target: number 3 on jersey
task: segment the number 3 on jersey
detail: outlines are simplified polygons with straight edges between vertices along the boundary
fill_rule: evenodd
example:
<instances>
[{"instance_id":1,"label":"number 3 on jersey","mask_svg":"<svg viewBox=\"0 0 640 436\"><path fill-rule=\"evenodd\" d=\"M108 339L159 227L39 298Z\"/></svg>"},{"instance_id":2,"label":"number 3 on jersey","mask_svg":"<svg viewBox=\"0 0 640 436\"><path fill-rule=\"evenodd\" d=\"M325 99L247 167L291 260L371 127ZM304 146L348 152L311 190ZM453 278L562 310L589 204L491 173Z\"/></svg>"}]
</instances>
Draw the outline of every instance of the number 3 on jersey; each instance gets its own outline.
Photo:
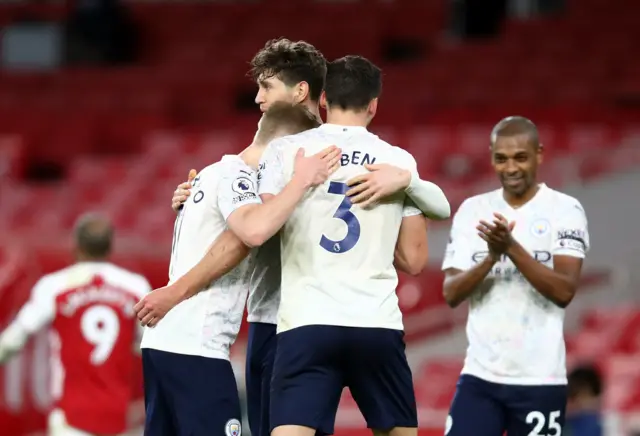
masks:
<instances>
[{"instance_id":1,"label":"number 3 on jersey","mask_svg":"<svg viewBox=\"0 0 640 436\"><path fill-rule=\"evenodd\" d=\"M106 361L110 356L119 334L120 326L119 318L114 309L105 305L96 305L87 309L82 316L81 321L81 331L83 336L94 348L90 356L91 363L95 365L100 365Z\"/></svg>"},{"instance_id":2,"label":"number 3 on jersey","mask_svg":"<svg viewBox=\"0 0 640 436\"><path fill-rule=\"evenodd\" d=\"M320 246L326 250L333 253L344 253L352 249L356 244L360 237L360 224L356 216L350 210L352 204L350 199L345 195L348 190L348 186L344 183L340 182L330 182L328 193L345 196L332 217L343 221L347 226L347 234L341 241L334 241L322 235L320 242Z\"/></svg>"}]
</instances>

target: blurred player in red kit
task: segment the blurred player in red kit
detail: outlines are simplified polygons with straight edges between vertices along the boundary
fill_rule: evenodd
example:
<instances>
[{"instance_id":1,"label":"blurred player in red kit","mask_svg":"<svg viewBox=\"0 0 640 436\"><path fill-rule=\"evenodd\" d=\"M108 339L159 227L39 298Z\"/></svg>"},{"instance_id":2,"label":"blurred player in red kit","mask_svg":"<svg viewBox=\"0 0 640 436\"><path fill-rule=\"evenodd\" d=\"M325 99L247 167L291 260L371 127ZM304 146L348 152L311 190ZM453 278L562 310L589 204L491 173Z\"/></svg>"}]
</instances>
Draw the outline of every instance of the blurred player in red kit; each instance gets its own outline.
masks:
<instances>
[{"instance_id":1,"label":"blurred player in red kit","mask_svg":"<svg viewBox=\"0 0 640 436\"><path fill-rule=\"evenodd\" d=\"M132 397L133 382L132 377L139 341L139 327L132 308L141 297L151 290L146 278L107 262L112 247L113 229L109 221L96 215L85 215L79 219L75 228L76 264L42 277L34 286L29 299L12 322L0 336L0 363L4 363L24 346L29 336L46 326L50 326L52 392L55 402L49 417L48 434L54 436L117 435L125 432L127 425L127 413Z\"/></svg>"}]
</instances>

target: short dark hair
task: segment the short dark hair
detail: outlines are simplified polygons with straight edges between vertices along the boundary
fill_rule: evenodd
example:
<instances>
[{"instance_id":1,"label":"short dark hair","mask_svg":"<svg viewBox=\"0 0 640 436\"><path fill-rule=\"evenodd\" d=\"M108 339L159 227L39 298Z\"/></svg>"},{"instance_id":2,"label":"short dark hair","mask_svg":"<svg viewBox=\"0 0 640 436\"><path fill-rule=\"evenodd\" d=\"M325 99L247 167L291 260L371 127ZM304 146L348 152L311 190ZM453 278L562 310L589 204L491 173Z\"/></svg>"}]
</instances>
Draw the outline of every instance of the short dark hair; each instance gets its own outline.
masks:
<instances>
[{"instance_id":1,"label":"short dark hair","mask_svg":"<svg viewBox=\"0 0 640 436\"><path fill-rule=\"evenodd\" d=\"M294 105L284 102L274 102L263 115L258 132L257 139L262 142L268 142L274 139L276 135L279 131L285 131L285 134L291 135L315 128L320 126L320 121L302 105Z\"/></svg>"},{"instance_id":2,"label":"short dark hair","mask_svg":"<svg viewBox=\"0 0 640 436\"><path fill-rule=\"evenodd\" d=\"M537 149L540 145L538 130L535 124L530 120L521 116L510 116L503 119L498 123L494 127L491 134L491 146L495 145L496 140L500 137L510 137L524 135L528 137L529 143Z\"/></svg>"},{"instance_id":3,"label":"short dark hair","mask_svg":"<svg viewBox=\"0 0 640 436\"><path fill-rule=\"evenodd\" d=\"M88 213L78 218L75 227L75 239L77 247L81 254L89 258L96 259L104 259L110 254L112 245L113 235L113 227L110 221L106 218L98 214L92 213Z\"/></svg>"},{"instance_id":4,"label":"short dark hair","mask_svg":"<svg viewBox=\"0 0 640 436\"><path fill-rule=\"evenodd\" d=\"M328 106L336 106L346 110L365 110L370 102L381 94L382 86L381 69L365 58L360 56L350 55L331 61L327 68L327 74L325 91Z\"/></svg>"},{"instance_id":5,"label":"short dark hair","mask_svg":"<svg viewBox=\"0 0 640 436\"><path fill-rule=\"evenodd\" d=\"M327 62L321 52L312 45L304 41L298 41L294 42L285 38L279 38L268 41L263 48L254 57L250 63L251 67L250 74L255 81L263 78L276 77L284 82L289 87L305 81L309 87L309 96L312 101L318 101L324 86L327 69Z\"/></svg>"}]
</instances>

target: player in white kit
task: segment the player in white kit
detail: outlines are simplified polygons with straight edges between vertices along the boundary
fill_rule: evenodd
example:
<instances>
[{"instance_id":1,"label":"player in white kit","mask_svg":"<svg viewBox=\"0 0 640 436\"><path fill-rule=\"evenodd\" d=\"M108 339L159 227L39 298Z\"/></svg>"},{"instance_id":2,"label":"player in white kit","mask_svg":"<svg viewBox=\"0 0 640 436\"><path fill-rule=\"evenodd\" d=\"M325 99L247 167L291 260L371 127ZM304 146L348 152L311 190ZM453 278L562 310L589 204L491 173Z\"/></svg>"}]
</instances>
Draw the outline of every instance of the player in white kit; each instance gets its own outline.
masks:
<instances>
[{"instance_id":1,"label":"player in white kit","mask_svg":"<svg viewBox=\"0 0 640 436\"><path fill-rule=\"evenodd\" d=\"M141 297L151 290L146 278L108 262L114 233L110 222L97 215L88 214L79 218L75 228L76 264L44 276L36 283L28 301L0 337L0 364L22 349L29 336L48 326L51 349L51 388L55 403L49 415L47 435L52 436L123 435L127 427L127 416L132 404L134 383L131 375L138 361L140 330L132 308Z\"/></svg>"},{"instance_id":2,"label":"player in white kit","mask_svg":"<svg viewBox=\"0 0 640 436\"><path fill-rule=\"evenodd\" d=\"M342 150L341 167L326 183L312 190L297 207L281 232L282 282L278 324L278 339L271 390L271 419L272 435L311 435L321 427L321 417L336 410L344 385L349 387L370 428L380 433L417 434L417 417L411 372L404 353L402 316L395 291L398 279L394 263L394 251L410 263L420 263L416 269L420 270L426 262L426 220L419 209L411 205L405 193L400 192L367 209L352 204L347 195L349 180L366 172L364 165L385 163L409 170L413 184L420 184L414 158L404 150L390 145L368 131L366 127L375 115L381 87L381 71L366 59L356 56L348 56L329 63L326 84L327 123L315 129L271 142L261 164L259 192L267 205L293 177L293 163L298 146L313 154L330 144L337 144Z\"/></svg>"},{"instance_id":3,"label":"player in white kit","mask_svg":"<svg viewBox=\"0 0 640 436\"><path fill-rule=\"evenodd\" d=\"M469 315L467 323L468 348L464 366L445 426L448 436L502 436L505 430L509 436L561 436L567 396L563 328L564 310L575 295L584 258L590 246L586 216L579 200L536 182L537 169L542 160L542 148L535 125L523 117L508 117L496 124L491 137L492 162L503 188L464 200L455 216L442 268L445 272L444 297L452 308L469 299Z\"/></svg>"},{"instance_id":4,"label":"player in white kit","mask_svg":"<svg viewBox=\"0 0 640 436\"><path fill-rule=\"evenodd\" d=\"M278 238L271 238L258 252L250 287L248 305L249 337L246 368L249 420L252 431L260 436L270 434L269 417L269 398L271 375L275 351L276 315L280 298L280 244ZM252 62L254 76L259 85L259 91L256 99L271 124L284 122L287 109L282 107L270 113L267 109L277 101L301 104L319 119L318 100L324 80L324 58L311 46L303 42L292 42L284 39L269 42L254 58ZM243 252L242 242L230 240L225 232L211 248L207 256L181 279L160 292L181 295L192 295L206 283L219 277L220 271L240 260ZM356 201L375 199L406 187L411 175L399 173L395 168L382 166L371 167L375 171L352 181L362 183L352 191ZM430 217L440 219L448 217L449 208L443 193L436 185L425 182L414 194L421 198L418 202ZM172 297L165 300L158 298L153 303L165 303L155 306L149 305L141 314L145 316L156 316L156 321L172 307ZM175 211L190 194L189 184L182 184L177 189L171 202ZM319 433L328 433L333 427L335 411L326 417ZM397 266L409 273L417 273L420 269L398 257Z\"/></svg>"},{"instance_id":5,"label":"player in white kit","mask_svg":"<svg viewBox=\"0 0 640 436\"><path fill-rule=\"evenodd\" d=\"M240 327L249 285L253 256L249 256L237 266L202 291L182 301L152 328L146 327L142 341L147 412L145 432L148 436L186 434L196 436L206 436L225 433L232 435L240 435L240 408L236 382L229 359L229 349L235 340ZM256 172L243 160L254 151L250 148L242 155L228 155L199 173L193 181L194 193L185 204L176 220L170 267L170 281L174 282L195 266L207 252L209 248L228 226L233 228L233 220L240 212L250 225L243 235L253 246L261 245L277 232L309 188L327 179L331 165L337 164L338 152L327 162L316 156L306 158L300 153L296 160L296 176L272 203L262 205L257 194ZM257 205L248 211L249 204Z\"/></svg>"},{"instance_id":6,"label":"player in white kit","mask_svg":"<svg viewBox=\"0 0 640 436\"><path fill-rule=\"evenodd\" d=\"M275 351L276 317L280 294L280 271L279 240L276 235L257 251L247 305L249 328L249 338L245 368L249 422L253 434L259 436L269 436L268 414L271 373ZM301 106L317 120L313 126L302 122L308 128L317 126L320 119L318 103L326 72L326 61L318 49L303 41L291 41L285 38L268 41L251 61L251 73L258 86L258 92L255 100L263 113L280 101ZM199 292L202 288L241 261L249 252L244 243L229 230L222 234L210 248L206 256L177 282L156 291L138 307L141 321L155 323L170 309L184 299ZM276 122L286 130L289 122L280 123L287 114L300 121L300 112L281 107L270 113L271 126L262 126L269 130ZM172 208L177 212L191 193L191 176L189 182L179 185L172 200ZM244 155L256 170L268 135L273 133L263 132L259 145ZM328 425L333 425L334 415L326 419ZM294 131L283 131L277 135L290 134Z\"/></svg>"}]
</instances>

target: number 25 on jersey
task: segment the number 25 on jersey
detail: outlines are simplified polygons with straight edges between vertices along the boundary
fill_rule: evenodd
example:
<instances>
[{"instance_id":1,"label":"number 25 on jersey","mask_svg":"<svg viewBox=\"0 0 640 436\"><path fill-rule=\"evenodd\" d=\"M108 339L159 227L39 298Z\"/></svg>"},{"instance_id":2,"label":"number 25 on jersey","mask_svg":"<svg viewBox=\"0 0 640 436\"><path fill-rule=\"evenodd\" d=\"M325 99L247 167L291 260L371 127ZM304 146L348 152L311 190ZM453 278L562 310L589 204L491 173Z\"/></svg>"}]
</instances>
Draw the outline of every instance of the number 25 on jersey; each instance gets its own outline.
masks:
<instances>
[{"instance_id":1,"label":"number 25 on jersey","mask_svg":"<svg viewBox=\"0 0 640 436\"><path fill-rule=\"evenodd\" d=\"M351 200L345 195L349 188L345 183L331 181L327 193L343 196L343 199L333 216L333 217L342 221L347 225L347 234L342 240L336 241L330 239L323 234L320 241L320 246L324 249L332 253L344 253L350 250L355 246L359 239L361 230L359 221L350 209L352 205Z\"/></svg>"}]
</instances>

